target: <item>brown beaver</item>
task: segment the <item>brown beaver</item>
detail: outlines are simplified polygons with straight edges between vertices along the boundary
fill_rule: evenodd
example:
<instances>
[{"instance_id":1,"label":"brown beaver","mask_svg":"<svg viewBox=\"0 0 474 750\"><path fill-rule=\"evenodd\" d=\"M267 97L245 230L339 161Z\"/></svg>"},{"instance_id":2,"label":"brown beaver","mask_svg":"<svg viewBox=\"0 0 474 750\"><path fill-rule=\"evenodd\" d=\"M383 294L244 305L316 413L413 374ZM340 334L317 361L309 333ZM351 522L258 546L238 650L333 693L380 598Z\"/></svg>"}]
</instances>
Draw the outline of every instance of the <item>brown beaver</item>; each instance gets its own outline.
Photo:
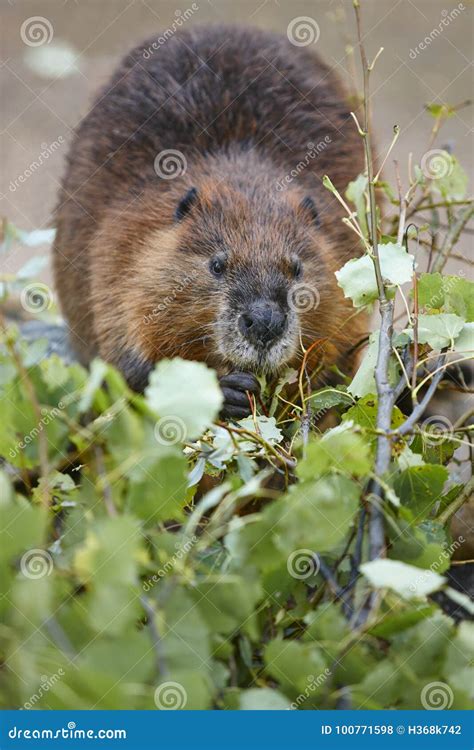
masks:
<instances>
[{"instance_id":1,"label":"brown beaver","mask_svg":"<svg viewBox=\"0 0 474 750\"><path fill-rule=\"evenodd\" d=\"M164 357L181 356L209 363L222 378L227 414L239 417L248 411L245 389L255 390L254 372L275 373L286 364L298 364L305 346L324 338L326 363L335 363L356 339L362 324L359 317L344 326L352 311L337 285L333 272L358 251L357 237L342 223L340 205L322 185L321 177L327 173L340 191L363 169L362 149L340 84L328 67L308 48L294 46L286 37L255 29L218 26L180 31L159 47L151 38L127 55L78 128L71 147L57 211L57 235L53 253L57 291L79 357L85 362L97 354L118 366L134 389L143 389L153 363Z\"/></svg>"}]
</instances>

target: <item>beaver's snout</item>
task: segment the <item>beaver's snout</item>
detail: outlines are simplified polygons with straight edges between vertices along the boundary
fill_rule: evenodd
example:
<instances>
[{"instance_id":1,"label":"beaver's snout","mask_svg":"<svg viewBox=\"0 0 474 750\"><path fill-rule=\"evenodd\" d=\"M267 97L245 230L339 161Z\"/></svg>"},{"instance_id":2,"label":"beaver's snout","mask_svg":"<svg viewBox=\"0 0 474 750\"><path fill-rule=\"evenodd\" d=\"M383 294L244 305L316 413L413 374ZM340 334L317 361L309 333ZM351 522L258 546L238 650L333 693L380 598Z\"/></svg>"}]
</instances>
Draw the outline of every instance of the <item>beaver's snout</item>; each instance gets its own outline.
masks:
<instances>
[{"instance_id":1,"label":"beaver's snout","mask_svg":"<svg viewBox=\"0 0 474 750\"><path fill-rule=\"evenodd\" d=\"M262 300L252 304L239 316L238 323L239 330L246 340L258 348L265 348L275 342L283 333L285 329L287 321L287 315L282 311L277 303Z\"/></svg>"}]
</instances>

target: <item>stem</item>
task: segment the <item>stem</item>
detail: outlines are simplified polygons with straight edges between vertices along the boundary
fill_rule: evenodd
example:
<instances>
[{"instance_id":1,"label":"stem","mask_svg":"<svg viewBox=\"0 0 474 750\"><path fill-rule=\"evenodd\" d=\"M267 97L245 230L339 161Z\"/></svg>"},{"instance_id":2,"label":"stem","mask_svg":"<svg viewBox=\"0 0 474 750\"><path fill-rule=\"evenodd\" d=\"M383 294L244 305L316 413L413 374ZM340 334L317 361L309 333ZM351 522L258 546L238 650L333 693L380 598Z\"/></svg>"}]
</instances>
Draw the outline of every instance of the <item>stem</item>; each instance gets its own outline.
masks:
<instances>
[{"instance_id":1,"label":"stem","mask_svg":"<svg viewBox=\"0 0 474 750\"><path fill-rule=\"evenodd\" d=\"M155 610L147 598L143 594L140 598L141 604L147 616L147 623L151 638L155 655L155 660L157 672L160 677L166 676L168 672L167 666L163 650L161 637L158 631L156 624Z\"/></svg>"},{"instance_id":2,"label":"stem","mask_svg":"<svg viewBox=\"0 0 474 750\"><path fill-rule=\"evenodd\" d=\"M357 27L358 42L363 70L363 83L364 97L363 102L364 116L364 120L362 136L364 144L368 183L370 210L370 233L375 271L380 302L382 303L386 298L381 269L378 249L376 205L374 175L371 143L371 139L369 129L369 85L370 73L377 58L381 51L379 51L371 66L368 63L362 39L360 12L360 6L358 0L353 0L353 4L355 11Z\"/></svg>"},{"instance_id":3,"label":"stem","mask_svg":"<svg viewBox=\"0 0 474 750\"><path fill-rule=\"evenodd\" d=\"M379 339L379 348L375 372L375 379L378 397L378 406L376 426L380 433L377 438L377 444L375 466L375 473L381 477L387 473L390 465L391 457L391 441L390 436L392 411L394 404L394 391L390 385L389 378L389 364L392 345L393 323L393 302L385 298L380 304L381 324ZM382 509L379 504L374 504L371 509L371 515L369 529L370 551L370 560L376 559L384 555L385 549L385 540ZM376 480L374 489L374 493L380 500L383 496L383 488Z\"/></svg>"},{"instance_id":4,"label":"stem","mask_svg":"<svg viewBox=\"0 0 474 750\"><path fill-rule=\"evenodd\" d=\"M398 189L400 209L399 218L397 238L397 244L401 245L402 243L405 229L405 225L407 206L407 195L403 196L401 180L400 175L398 162L395 160L395 168L397 185Z\"/></svg>"},{"instance_id":5,"label":"stem","mask_svg":"<svg viewBox=\"0 0 474 750\"><path fill-rule=\"evenodd\" d=\"M457 219L452 225L450 229L447 233L442 247L433 265L432 273L439 272L443 269L449 257L451 251L456 244L466 224L467 224L474 214L474 204L469 206L460 212Z\"/></svg>"},{"instance_id":6,"label":"stem","mask_svg":"<svg viewBox=\"0 0 474 750\"><path fill-rule=\"evenodd\" d=\"M471 496L474 491L474 477L471 477L459 495L438 517L436 521L443 525L446 524L451 517L464 503Z\"/></svg>"},{"instance_id":7,"label":"stem","mask_svg":"<svg viewBox=\"0 0 474 750\"><path fill-rule=\"evenodd\" d=\"M415 406L411 414L397 430L397 434L403 435L411 431L414 426L422 416L425 411L435 392L444 373L444 369L441 367L447 355L443 352L440 356L436 365L437 372L433 378L431 383L420 403ZM414 368L415 378L416 376L416 368Z\"/></svg>"}]
</instances>

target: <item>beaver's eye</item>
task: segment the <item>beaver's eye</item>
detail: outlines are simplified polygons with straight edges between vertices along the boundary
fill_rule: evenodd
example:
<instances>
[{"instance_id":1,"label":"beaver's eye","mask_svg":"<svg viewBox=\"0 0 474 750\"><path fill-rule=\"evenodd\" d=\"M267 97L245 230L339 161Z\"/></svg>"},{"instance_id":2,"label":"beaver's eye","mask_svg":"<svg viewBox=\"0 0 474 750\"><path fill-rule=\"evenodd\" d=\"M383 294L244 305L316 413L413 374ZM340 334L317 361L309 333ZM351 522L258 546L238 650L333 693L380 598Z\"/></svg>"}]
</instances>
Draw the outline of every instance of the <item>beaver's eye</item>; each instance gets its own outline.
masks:
<instances>
[{"instance_id":1,"label":"beaver's eye","mask_svg":"<svg viewBox=\"0 0 474 750\"><path fill-rule=\"evenodd\" d=\"M217 257L211 260L210 265L210 269L213 275L217 277L222 276L225 270L225 259Z\"/></svg>"},{"instance_id":2,"label":"beaver's eye","mask_svg":"<svg viewBox=\"0 0 474 750\"><path fill-rule=\"evenodd\" d=\"M293 278L297 279L301 278L303 271L303 267L302 262L298 256L293 256L291 260L291 271Z\"/></svg>"}]
</instances>

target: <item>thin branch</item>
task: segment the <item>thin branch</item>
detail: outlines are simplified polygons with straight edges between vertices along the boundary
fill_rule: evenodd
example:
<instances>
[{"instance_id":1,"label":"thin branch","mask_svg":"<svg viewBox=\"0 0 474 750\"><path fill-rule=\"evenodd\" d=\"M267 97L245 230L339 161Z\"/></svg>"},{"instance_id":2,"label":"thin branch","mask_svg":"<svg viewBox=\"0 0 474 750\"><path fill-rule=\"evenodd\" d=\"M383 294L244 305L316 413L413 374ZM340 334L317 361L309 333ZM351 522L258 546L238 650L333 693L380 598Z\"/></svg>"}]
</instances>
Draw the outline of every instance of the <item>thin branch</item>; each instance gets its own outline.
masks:
<instances>
[{"instance_id":1,"label":"thin branch","mask_svg":"<svg viewBox=\"0 0 474 750\"><path fill-rule=\"evenodd\" d=\"M474 214L474 204L471 205L460 211L456 221L452 225L450 229L447 233L439 254L436 259L433 265L432 272L440 272L444 267L449 257L451 251L456 244L466 224L467 224Z\"/></svg>"},{"instance_id":2,"label":"thin branch","mask_svg":"<svg viewBox=\"0 0 474 750\"><path fill-rule=\"evenodd\" d=\"M375 272L380 302L383 302L386 298L381 269L378 248L376 203L371 139L369 129L369 83L370 73L381 50L380 49L370 68L368 63L364 46L362 42L362 35L359 0L353 0L357 26L358 44L362 63L363 73L363 82L364 96L363 103L364 119L362 136L364 144L368 184L370 208L370 236L371 240Z\"/></svg>"},{"instance_id":3,"label":"thin branch","mask_svg":"<svg viewBox=\"0 0 474 750\"><path fill-rule=\"evenodd\" d=\"M400 208L398 228L397 242L400 246L402 243L405 231L405 223L407 207L407 197L403 196L402 185L400 175L398 162L396 160L394 161L399 200Z\"/></svg>"},{"instance_id":4,"label":"thin branch","mask_svg":"<svg viewBox=\"0 0 474 750\"><path fill-rule=\"evenodd\" d=\"M432 380L430 385L423 398L414 408L411 414L405 421L395 432L399 435L403 435L410 432L423 415L427 407L438 387L440 381L443 376L444 370L441 366L446 359L446 354L444 351L440 356L436 365L436 373Z\"/></svg>"},{"instance_id":5,"label":"thin branch","mask_svg":"<svg viewBox=\"0 0 474 750\"><path fill-rule=\"evenodd\" d=\"M144 595L140 596L140 601L147 616L147 625L151 636L155 657L156 667L160 677L166 676L168 674L168 670L163 650L162 641L156 625L156 614L154 609L148 599Z\"/></svg>"},{"instance_id":6,"label":"thin branch","mask_svg":"<svg viewBox=\"0 0 474 750\"><path fill-rule=\"evenodd\" d=\"M466 501L471 497L474 492L474 477L471 477L461 492L455 500L436 518L436 522L445 525L449 520Z\"/></svg>"},{"instance_id":7,"label":"thin branch","mask_svg":"<svg viewBox=\"0 0 474 750\"><path fill-rule=\"evenodd\" d=\"M390 385L388 371L392 345L394 304L386 295L381 269L378 247L376 202L373 163L369 122L369 110L370 94L369 85L370 73L375 61L369 66L362 38L359 0L353 0L356 19L358 43L363 71L364 97L364 112L363 135L368 183L370 214L370 234L379 299L381 322L379 338L379 347L375 372L375 377L378 399L378 405L376 425L380 433L377 439L375 469L377 476L383 476L389 469L391 457L391 441L389 436L394 399L393 390ZM375 559L385 555L385 540L383 514L379 504L374 504L371 509L371 515L369 528L370 550L370 559ZM374 492L379 498L383 498L383 487L376 482Z\"/></svg>"}]
</instances>

